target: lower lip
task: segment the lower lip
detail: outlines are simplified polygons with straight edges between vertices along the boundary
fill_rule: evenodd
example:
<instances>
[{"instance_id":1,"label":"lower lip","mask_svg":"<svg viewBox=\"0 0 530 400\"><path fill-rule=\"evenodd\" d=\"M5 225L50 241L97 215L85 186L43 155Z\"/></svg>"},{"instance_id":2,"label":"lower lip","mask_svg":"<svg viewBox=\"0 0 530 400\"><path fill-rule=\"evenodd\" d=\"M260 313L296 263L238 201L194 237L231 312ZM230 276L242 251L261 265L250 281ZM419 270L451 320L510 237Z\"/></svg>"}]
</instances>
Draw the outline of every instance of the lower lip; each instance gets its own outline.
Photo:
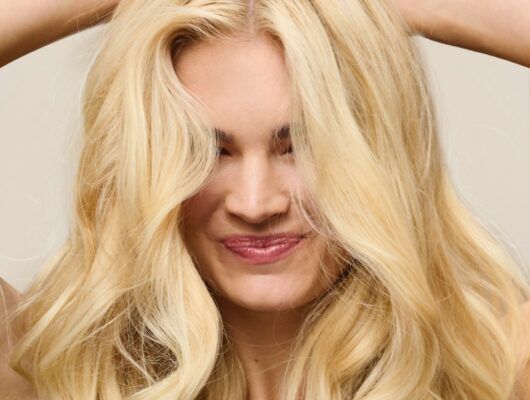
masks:
<instances>
[{"instance_id":1,"label":"lower lip","mask_svg":"<svg viewBox=\"0 0 530 400\"><path fill-rule=\"evenodd\" d=\"M305 239L301 238L297 241L291 241L276 245L270 246L265 248L247 247L243 247L235 249L229 248L225 246L225 248L234 254L239 259L249 264L253 265L268 264L276 262L286 258L292 254L300 245Z\"/></svg>"}]
</instances>

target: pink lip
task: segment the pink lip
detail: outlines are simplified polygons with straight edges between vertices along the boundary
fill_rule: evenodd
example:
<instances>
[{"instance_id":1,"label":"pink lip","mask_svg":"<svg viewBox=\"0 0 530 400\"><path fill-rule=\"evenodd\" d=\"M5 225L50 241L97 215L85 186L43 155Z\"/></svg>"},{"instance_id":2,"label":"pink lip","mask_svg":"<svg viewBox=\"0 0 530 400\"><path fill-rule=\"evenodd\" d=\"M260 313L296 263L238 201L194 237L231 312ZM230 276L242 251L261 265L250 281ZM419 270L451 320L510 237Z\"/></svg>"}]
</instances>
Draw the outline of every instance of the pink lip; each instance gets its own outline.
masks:
<instances>
[{"instance_id":1,"label":"pink lip","mask_svg":"<svg viewBox=\"0 0 530 400\"><path fill-rule=\"evenodd\" d=\"M223 240L224 246L242 260L249 264L255 265L273 263L290 255L304 238L303 235L282 234L264 237L250 236L234 236Z\"/></svg>"}]
</instances>

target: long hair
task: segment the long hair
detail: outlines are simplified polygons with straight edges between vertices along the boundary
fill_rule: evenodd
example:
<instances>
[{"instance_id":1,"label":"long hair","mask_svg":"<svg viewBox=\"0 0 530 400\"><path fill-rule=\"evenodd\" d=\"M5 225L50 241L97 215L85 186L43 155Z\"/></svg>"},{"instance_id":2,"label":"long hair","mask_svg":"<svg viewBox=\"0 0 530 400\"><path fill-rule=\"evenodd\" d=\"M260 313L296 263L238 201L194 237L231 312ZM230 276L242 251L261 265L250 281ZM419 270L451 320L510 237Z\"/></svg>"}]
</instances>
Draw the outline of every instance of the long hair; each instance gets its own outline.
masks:
<instances>
[{"instance_id":1,"label":"long hair","mask_svg":"<svg viewBox=\"0 0 530 400\"><path fill-rule=\"evenodd\" d=\"M202 121L199 102L184 88L174 70L174 61L184 47L195 43L229 39L235 35L268 34L282 51L289 74L293 149L314 216L303 215L333 249L341 249L345 273L313 303L295 340L280 394L280 400L313 399L339 400L424 399L504 400L510 397L523 363L519 347L524 335L521 305L530 299L529 285L515 256L469 209L452 185L442 157L431 96L420 53L408 34L404 20L383 0L256 0L249 5L245 0L122 0L105 29L101 45L87 75L83 101L83 146L76 179L75 207L68 239L30 285L13 317L26 327L11 356L11 367L31 381L42 399L152 400L159 399L245 400L247 388L244 372L209 288L199 274L181 228L183 202L204 188L217 164L215 133Z\"/></svg>"}]
</instances>

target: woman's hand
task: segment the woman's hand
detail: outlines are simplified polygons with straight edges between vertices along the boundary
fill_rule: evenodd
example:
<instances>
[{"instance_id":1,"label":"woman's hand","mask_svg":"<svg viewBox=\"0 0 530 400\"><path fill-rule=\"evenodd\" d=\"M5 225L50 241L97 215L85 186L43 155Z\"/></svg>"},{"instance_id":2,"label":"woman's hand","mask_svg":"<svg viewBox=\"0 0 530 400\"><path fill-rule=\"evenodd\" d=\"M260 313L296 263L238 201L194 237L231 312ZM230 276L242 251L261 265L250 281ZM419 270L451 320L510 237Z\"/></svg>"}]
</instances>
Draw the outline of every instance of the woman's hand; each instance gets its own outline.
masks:
<instances>
[{"instance_id":1,"label":"woman's hand","mask_svg":"<svg viewBox=\"0 0 530 400\"><path fill-rule=\"evenodd\" d=\"M525 66L530 67L530 1L512 0L388 0L401 14L409 26L411 34L417 34L432 40L480 52L505 59Z\"/></svg>"},{"instance_id":2,"label":"woman's hand","mask_svg":"<svg viewBox=\"0 0 530 400\"><path fill-rule=\"evenodd\" d=\"M82 30L106 20L120 0L0 0L0 67L28 53L71 34Z\"/></svg>"}]
</instances>

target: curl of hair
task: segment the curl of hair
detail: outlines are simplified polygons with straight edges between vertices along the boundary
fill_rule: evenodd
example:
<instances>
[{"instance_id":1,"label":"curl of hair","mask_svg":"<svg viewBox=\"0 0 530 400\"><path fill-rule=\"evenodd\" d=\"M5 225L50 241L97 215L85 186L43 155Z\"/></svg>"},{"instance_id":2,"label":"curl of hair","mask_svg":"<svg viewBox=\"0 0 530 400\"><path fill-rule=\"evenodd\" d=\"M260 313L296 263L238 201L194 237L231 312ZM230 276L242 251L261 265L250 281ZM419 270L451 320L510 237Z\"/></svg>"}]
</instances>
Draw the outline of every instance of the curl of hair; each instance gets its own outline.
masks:
<instances>
[{"instance_id":1,"label":"curl of hair","mask_svg":"<svg viewBox=\"0 0 530 400\"><path fill-rule=\"evenodd\" d=\"M103 40L87 76L83 101L83 146L77 174L73 222L67 242L30 285L13 317L23 322L26 331L12 353L11 367L31 381L42 399L151 400L159 399L245 400L247 388L242 366L232 347L212 295L196 268L181 231L181 204L204 187L216 164L216 137L201 118L200 105L179 81L172 64L182 48L202 41L229 40L237 35L268 34L283 52L290 77L292 135L296 161L316 215L306 221L328 239L330 249L343 250L344 275L314 302L297 337L281 390L281 400L312 399L344 400L419 399L507 400L523 364L517 350L523 336L521 305L530 298L528 283L509 249L472 214L453 188L441 156L436 118L420 53L408 35L403 19L383 0L257 0L250 5L243 0L122 0L105 30Z\"/></svg>"}]
</instances>

